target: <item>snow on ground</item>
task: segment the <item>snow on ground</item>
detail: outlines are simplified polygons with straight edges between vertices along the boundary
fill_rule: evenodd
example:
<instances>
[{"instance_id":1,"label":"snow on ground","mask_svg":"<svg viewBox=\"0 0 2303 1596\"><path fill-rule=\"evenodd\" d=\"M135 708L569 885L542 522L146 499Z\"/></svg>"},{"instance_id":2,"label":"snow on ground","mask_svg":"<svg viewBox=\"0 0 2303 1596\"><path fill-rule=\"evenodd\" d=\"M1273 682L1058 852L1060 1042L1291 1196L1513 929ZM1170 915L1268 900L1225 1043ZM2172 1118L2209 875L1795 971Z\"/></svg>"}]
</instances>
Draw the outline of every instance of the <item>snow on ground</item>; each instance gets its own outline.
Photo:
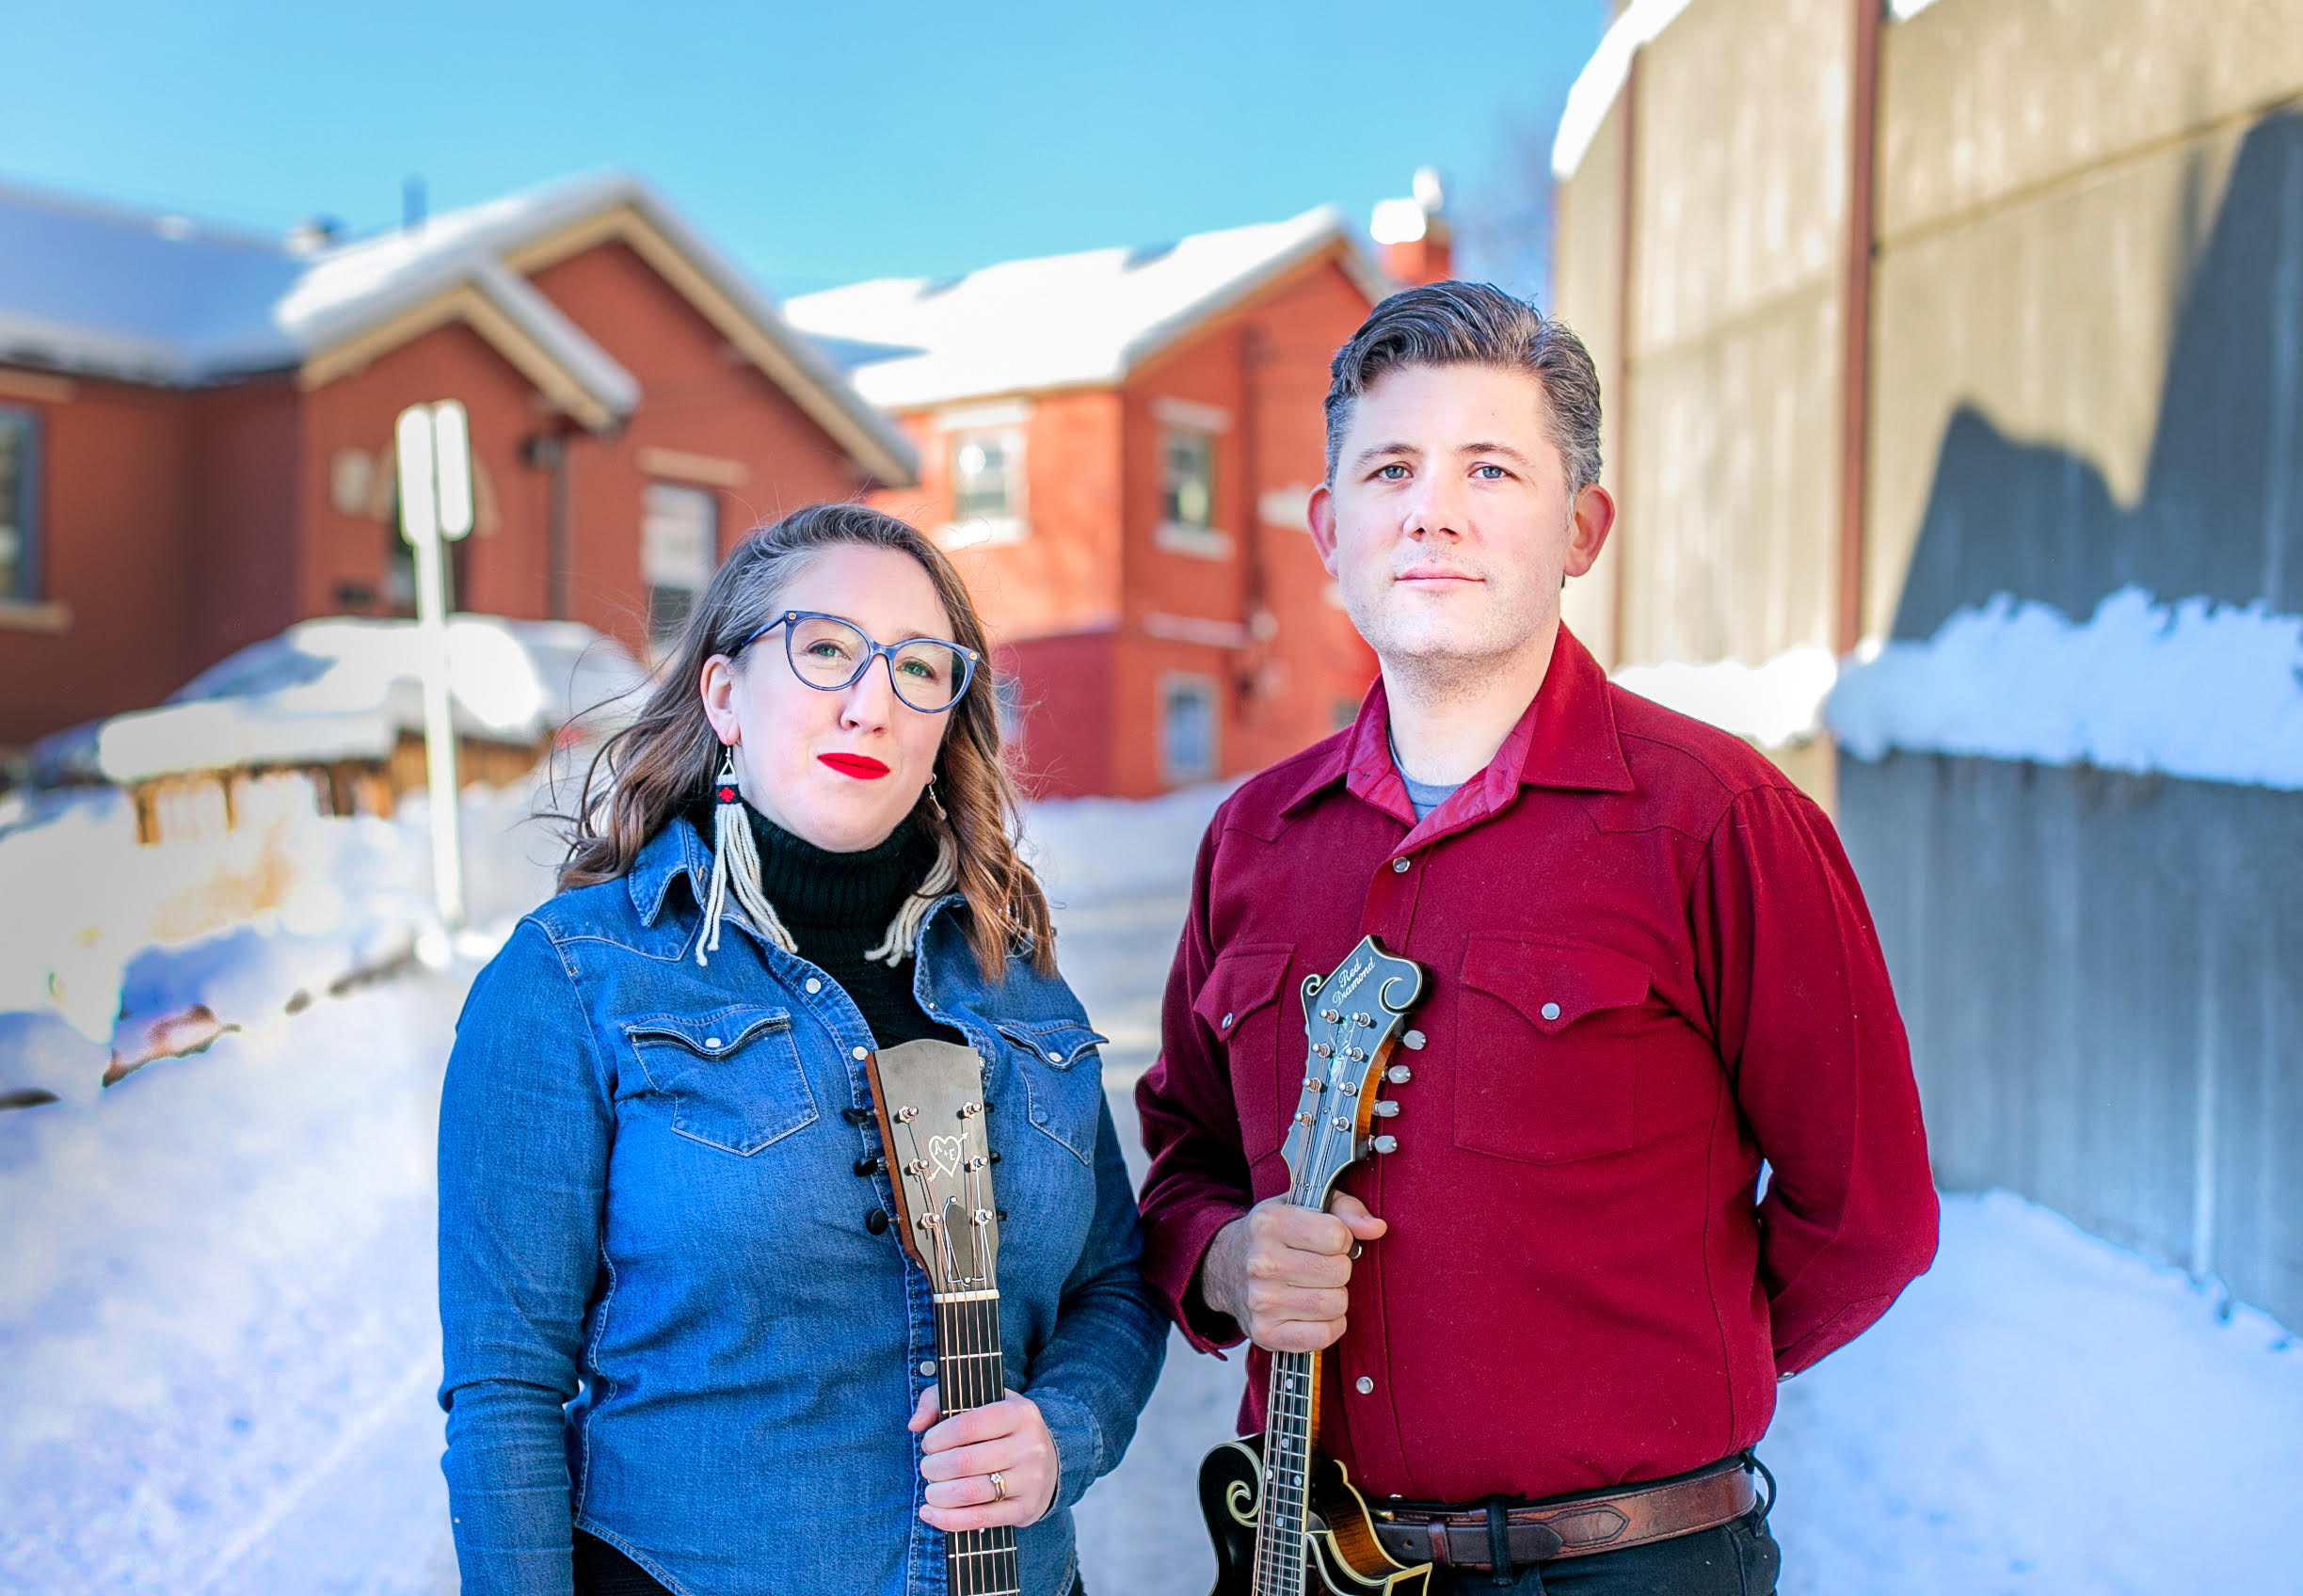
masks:
<instances>
[{"instance_id":1,"label":"snow on ground","mask_svg":"<svg viewBox=\"0 0 2303 1596\"><path fill-rule=\"evenodd\" d=\"M0 1114L0 1590L51 1593L454 1592L440 1473L431 1161L439 1077L470 959L253 1021L200 1056L152 1064L94 1100ZM2303 1478L2303 1354L2276 1325L2242 1308L2227 1321L2179 1275L2140 1262L2009 1196L1947 1198L1943 1258L1876 1330L1789 1386L1766 1455L1781 1478L1788 1596L1948 1591L2054 1596L2132 1591L2294 1596L2296 1481ZM1206 791L1137 807L1090 800L1035 810L1067 966L1112 1046L1106 1067L1124 1141L1133 1144L1132 1082L1147 1061L1197 829L1219 794ZM1191 1487L1198 1455L1228 1430L1241 1367L1175 1346L1132 1452L1080 1509L1086 1579L1100 1596L1201 1596L1212 1575Z\"/></svg>"}]
</instances>

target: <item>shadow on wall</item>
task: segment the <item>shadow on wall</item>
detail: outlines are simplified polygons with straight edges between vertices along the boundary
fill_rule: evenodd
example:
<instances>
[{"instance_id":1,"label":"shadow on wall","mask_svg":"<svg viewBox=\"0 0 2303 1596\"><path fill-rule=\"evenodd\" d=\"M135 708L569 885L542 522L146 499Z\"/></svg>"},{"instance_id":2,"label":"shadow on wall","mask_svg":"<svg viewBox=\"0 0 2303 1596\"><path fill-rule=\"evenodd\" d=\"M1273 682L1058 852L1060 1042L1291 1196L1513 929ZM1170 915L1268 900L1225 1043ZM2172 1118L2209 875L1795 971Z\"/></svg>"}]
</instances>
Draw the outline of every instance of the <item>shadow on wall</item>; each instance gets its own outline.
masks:
<instances>
[{"instance_id":1,"label":"shadow on wall","mask_svg":"<svg viewBox=\"0 0 2303 1596\"><path fill-rule=\"evenodd\" d=\"M2298 958L2293 907L2303 901L2303 792L1936 754L1899 754L1871 764L1841 755L1841 826L1871 902L1910 1029L1939 1179L1947 1188L2012 1187L2124 1245L2215 1279L2290 1323L2303 1326L2303 958ZM2245 139L2224 204L2183 303L2142 502L2122 511L2093 467L2065 450L2011 443L1973 410L1948 426L1894 635L1925 640L1956 610L2006 591L2085 621L2105 596L2132 583L2168 601L2191 596L2303 611L2303 114L2269 118Z\"/></svg>"},{"instance_id":2,"label":"shadow on wall","mask_svg":"<svg viewBox=\"0 0 2303 1596\"><path fill-rule=\"evenodd\" d=\"M1978 606L1999 591L2049 603L2083 622L2103 598L2131 582L2166 599L2198 595L2237 604L2263 598L2279 613L2303 611L2303 113L2269 117L2244 140L2223 204L2179 314L2143 497L2132 511L2118 506L2094 466L2060 448L2010 442L1981 414L1962 407L1947 427L1926 515L1892 631L1895 639L1925 640L1960 605Z\"/></svg>"}]
</instances>

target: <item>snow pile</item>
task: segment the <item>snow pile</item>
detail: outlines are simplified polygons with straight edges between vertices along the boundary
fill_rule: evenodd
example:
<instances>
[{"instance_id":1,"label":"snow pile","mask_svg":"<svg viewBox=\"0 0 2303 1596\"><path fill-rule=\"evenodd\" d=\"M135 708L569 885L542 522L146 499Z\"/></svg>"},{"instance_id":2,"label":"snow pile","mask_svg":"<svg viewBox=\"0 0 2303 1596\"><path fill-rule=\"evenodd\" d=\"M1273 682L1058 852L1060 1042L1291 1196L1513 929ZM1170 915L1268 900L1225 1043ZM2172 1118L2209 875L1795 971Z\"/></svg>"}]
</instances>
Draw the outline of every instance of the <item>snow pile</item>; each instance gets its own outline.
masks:
<instances>
[{"instance_id":1,"label":"snow pile","mask_svg":"<svg viewBox=\"0 0 2303 1596\"><path fill-rule=\"evenodd\" d=\"M2221 1317L2215 1298L2174 1269L2151 1265L2006 1191L1943 1198L1939 1259L1870 1332L1780 1389L1778 1414L1761 1451L1782 1484L1773 1524L1784 1549L1783 1596L1929 1596L1947 1591L2070 1596L2107 1592L2293 1592L2299 1588L2292 1546L2303 1462L2303 1349L2279 1324L2243 1305ZM2212 1534L2169 1536L2135 1533L2172 1503L2211 1504Z\"/></svg>"},{"instance_id":2,"label":"snow pile","mask_svg":"<svg viewBox=\"0 0 2303 1596\"><path fill-rule=\"evenodd\" d=\"M1734 659L1700 664L1679 662L1623 667L1611 678L1615 683L1652 701L1770 748L1806 741L1820 731L1822 707L1838 676L1838 662L1830 650L1814 645L1790 648L1755 668Z\"/></svg>"},{"instance_id":3,"label":"snow pile","mask_svg":"<svg viewBox=\"0 0 2303 1596\"><path fill-rule=\"evenodd\" d=\"M1083 903L1141 895L1187 893L1199 842L1215 810L1239 784L1236 781L1184 788L1154 799L1141 801L1096 797L1041 800L1026 806L1021 850L1052 898L1064 903Z\"/></svg>"},{"instance_id":4,"label":"snow pile","mask_svg":"<svg viewBox=\"0 0 2303 1596\"><path fill-rule=\"evenodd\" d=\"M239 651L202 673L159 708L126 713L42 741L32 755L40 780L95 779L129 784L171 773L386 758L400 736L423 729L422 683L428 644L414 621L329 618L304 622ZM490 616L458 615L446 628L452 712L459 735L529 744L597 708L612 715L645 675L621 645L577 623L511 621Z\"/></svg>"},{"instance_id":5,"label":"snow pile","mask_svg":"<svg viewBox=\"0 0 2303 1596\"><path fill-rule=\"evenodd\" d=\"M1926 643L1889 643L1869 662L1848 667L1830 699L1826 716L1843 749L1873 761L1894 749L2068 764L2303 790L2303 616L2275 614L2260 601L2242 607L2192 598L2167 605L2132 585L2106 598L2084 625L2045 604L1997 595L1981 609L1961 608Z\"/></svg>"},{"instance_id":6,"label":"snow pile","mask_svg":"<svg viewBox=\"0 0 2303 1596\"><path fill-rule=\"evenodd\" d=\"M227 1029L265 1027L360 976L440 953L431 898L428 805L421 793L403 801L396 818L321 817L304 805L283 803L216 838L139 846L131 806L119 791L99 789L55 806L39 821L0 834L0 900L41 906L40 912L0 917L0 1094L34 1092L75 1103L92 1098L115 1052L133 1062L151 1029L200 1006ZM557 847L532 817L539 794L532 783L495 789L474 786L462 792L467 901L483 947L549 891Z\"/></svg>"}]
</instances>

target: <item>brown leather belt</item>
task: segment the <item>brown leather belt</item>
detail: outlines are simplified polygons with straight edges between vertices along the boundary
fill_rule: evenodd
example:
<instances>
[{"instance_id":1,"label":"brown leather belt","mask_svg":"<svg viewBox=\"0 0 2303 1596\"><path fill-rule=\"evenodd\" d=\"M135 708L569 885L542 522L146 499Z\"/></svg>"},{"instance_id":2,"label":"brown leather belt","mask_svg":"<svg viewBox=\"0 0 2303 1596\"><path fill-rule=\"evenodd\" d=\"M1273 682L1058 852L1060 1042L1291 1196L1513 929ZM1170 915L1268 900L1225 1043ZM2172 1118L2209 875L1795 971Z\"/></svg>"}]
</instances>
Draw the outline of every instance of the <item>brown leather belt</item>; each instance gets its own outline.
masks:
<instances>
[{"instance_id":1,"label":"brown leather belt","mask_svg":"<svg viewBox=\"0 0 2303 1596\"><path fill-rule=\"evenodd\" d=\"M1395 1559L1411 1565L1423 1562L1474 1570L1493 1570L1494 1530L1499 1526L1513 1566L1593 1555L1700 1532L1745 1516L1759 1503L1752 1471L1739 1456L1670 1480L1516 1506L1498 1504L1502 1524L1492 1524L1493 1510L1481 1505L1448 1507L1378 1501L1371 1504L1377 1539Z\"/></svg>"}]
</instances>

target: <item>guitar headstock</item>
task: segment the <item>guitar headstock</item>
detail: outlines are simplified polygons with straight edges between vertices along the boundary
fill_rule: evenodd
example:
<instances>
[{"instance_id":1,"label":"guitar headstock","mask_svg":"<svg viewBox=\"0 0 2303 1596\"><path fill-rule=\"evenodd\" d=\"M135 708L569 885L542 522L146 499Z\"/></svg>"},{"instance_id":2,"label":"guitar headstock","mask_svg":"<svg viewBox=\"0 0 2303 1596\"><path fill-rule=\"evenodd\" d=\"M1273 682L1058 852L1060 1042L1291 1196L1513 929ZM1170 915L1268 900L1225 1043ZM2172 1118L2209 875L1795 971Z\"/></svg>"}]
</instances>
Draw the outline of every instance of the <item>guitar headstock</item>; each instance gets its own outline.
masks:
<instances>
[{"instance_id":1,"label":"guitar headstock","mask_svg":"<svg viewBox=\"0 0 2303 1596\"><path fill-rule=\"evenodd\" d=\"M1367 935L1329 976L1307 976L1302 988L1308 1045L1303 1088L1282 1151L1291 1176L1291 1199L1303 1206L1321 1207L1343 1171L1372 1152L1390 1152L1394 1139L1376 1133L1375 1121L1395 1115L1399 1105L1377 1096L1383 1083L1403 1084L1411 1077L1408 1066L1392 1061L1402 1040L1405 1018L1424 991L1425 972L1417 963L1387 953L1373 935ZM1419 1033L1405 1033L1411 1049L1422 1045Z\"/></svg>"},{"instance_id":2,"label":"guitar headstock","mask_svg":"<svg viewBox=\"0 0 2303 1596\"><path fill-rule=\"evenodd\" d=\"M998 1238L981 1059L970 1047L925 1038L878 1051L869 1066L876 1114L895 1200L897 1227L906 1251L926 1269L936 1294L996 1292Z\"/></svg>"}]
</instances>

